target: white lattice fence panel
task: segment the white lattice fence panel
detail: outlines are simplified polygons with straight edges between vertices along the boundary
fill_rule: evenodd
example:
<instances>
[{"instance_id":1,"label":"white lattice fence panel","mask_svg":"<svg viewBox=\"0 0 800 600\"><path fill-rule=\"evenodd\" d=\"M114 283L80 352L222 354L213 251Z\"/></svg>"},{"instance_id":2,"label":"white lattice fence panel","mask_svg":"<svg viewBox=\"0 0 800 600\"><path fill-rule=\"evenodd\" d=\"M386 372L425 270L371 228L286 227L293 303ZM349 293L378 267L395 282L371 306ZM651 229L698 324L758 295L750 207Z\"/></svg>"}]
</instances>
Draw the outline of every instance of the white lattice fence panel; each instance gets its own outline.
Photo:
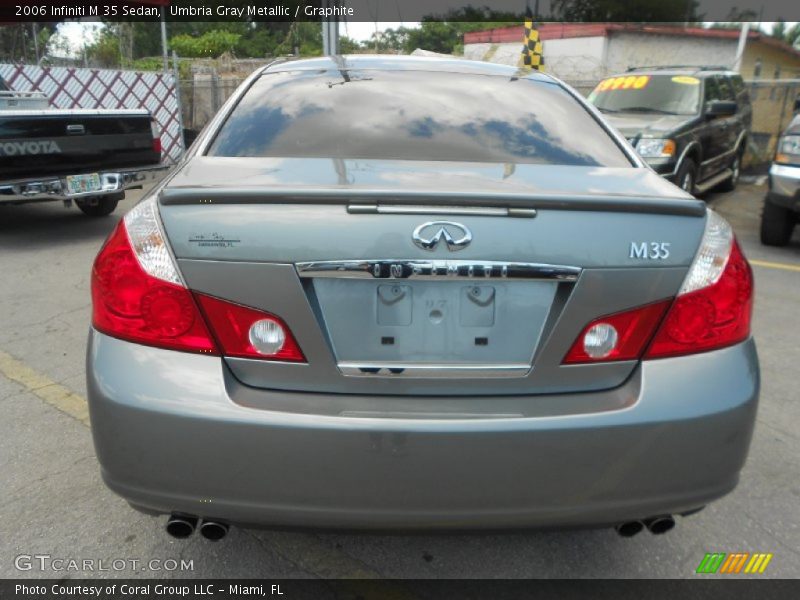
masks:
<instances>
[{"instance_id":1,"label":"white lattice fence panel","mask_svg":"<svg viewBox=\"0 0 800 600\"><path fill-rule=\"evenodd\" d=\"M165 162L177 162L183 151L182 135L176 86L172 74L145 72L56 67L39 67L31 65L0 64L0 74L14 91L41 91L47 94L53 107L66 109L75 108L141 109L149 110L160 127Z\"/></svg>"}]
</instances>

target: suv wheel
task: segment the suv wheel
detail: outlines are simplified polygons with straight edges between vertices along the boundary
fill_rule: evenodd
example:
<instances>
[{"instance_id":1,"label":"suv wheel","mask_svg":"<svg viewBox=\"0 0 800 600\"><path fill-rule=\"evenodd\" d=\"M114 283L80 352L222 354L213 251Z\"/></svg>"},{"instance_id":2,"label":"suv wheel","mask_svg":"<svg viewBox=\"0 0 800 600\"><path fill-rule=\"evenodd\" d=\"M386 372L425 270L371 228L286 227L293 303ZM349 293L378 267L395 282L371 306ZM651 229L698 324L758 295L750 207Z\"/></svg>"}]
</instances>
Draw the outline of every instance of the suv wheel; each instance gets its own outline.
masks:
<instances>
[{"instance_id":1,"label":"suv wheel","mask_svg":"<svg viewBox=\"0 0 800 600\"><path fill-rule=\"evenodd\" d=\"M735 190L737 184L740 176L742 155L742 152L736 152L733 160L729 168L730 168L732 172L731 176L720 184L718 190L725 192L729 192Z\"/></svg>"},{"instance_id":2,"label":"suv wheel","mask_svg":"<svg viewBox=\"0 0 800 600\"><path fill-rule=\"evenodd\" d=\"M80 202L76 202L79 209L86 215L92 217L102 217L110 215L116 208L120 200L124 198L124 193L97 197L88 197Z\"/></svg>"},{"instance_id":3,"label":"suv wheel","mask_svg":"<svg viewBox=\"0 0 800 600\"><path fill-rule=\"evenodd\" d=\"M694 194L694 187L696 182L697 172L697 167L692 159L686 158L682 164L677 174L676 182L679 187L690 194Z\"/></svg>"},{"instance_id":4,"label":"suv wheel","mask_svg":"<svg viewBox=\"0 0 800 600\"><path fill-rule=\"evenodd\" d=\"M791 238L795 223L795 215L791 210L774 204L765 199L761 222L760 237L761 241L764 245L777 246L784 246L788 244Z\"/></svg>"}]
</instances>

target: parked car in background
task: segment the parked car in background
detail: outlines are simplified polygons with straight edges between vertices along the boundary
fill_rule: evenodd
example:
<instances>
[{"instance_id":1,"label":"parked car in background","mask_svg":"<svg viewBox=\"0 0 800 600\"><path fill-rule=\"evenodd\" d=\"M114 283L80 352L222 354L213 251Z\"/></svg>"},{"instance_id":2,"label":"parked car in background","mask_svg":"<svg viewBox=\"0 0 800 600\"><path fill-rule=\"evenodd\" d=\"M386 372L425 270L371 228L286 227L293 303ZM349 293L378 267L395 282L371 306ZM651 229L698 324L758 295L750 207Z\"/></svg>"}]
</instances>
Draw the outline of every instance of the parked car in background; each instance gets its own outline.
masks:
<instances>
[{"instance_id":1,"label":"parked car in background","mask_svg":"<svg viewBox=\"0 0 800 600\"><path fill-rule=\"evenodd\" d=\"M763 244L775 246L782 246L789 243L795 226L800 219L800 96L794 103L795 116L777 143L775 157L769 172L768 182L769 190L766 196L762 215L760 236Z\"/></svg>"},{"instance_id":2,"label":"parked car in background","mask_svg":"<svg viewBox=\"0 0 800 600\"><path fill-rule=\"evenodd\" d=\"M585 525L616 526L621 535L665 532L674 526L674 515L688 515L735 488L750 445L759 391L759 366L750 328L753 275L729 224L704 204L655 174L579 94L547 75L500 65L452 59L353 56L278 62L256 71L229 99L173 174L122 219L96 258L92 275L93 320L87 353L87 387L94 440L105 483L133 506L150 514L170 514L166 531L177 537L222 538L231 523L283 526L430 529Z\"/></svg>"},{"instance_id":3,"label":"parked car in background","mask_svg":"<svg viewBox=\"0 0 800 600\"><path fill-rule=\"evenodd\" d=\"M690 193L701 194L715 187L726 192L734 189L738 181L752 118L752 106L741 76L723 67L648 67L629 69L626 73L604 79L596 87L588 98L627 139L654 170Z\"/></svg>"},{"instance_id":4,"label":"parked car in background","mask_svg":"<svg viewBox=\"0 0 800 600\"><path fill-rule=\"evenodd\" d=\"M147 110L52 109L48 107L47 97L42 93L12 91L0 77L0 206L47 201L62 200L68 205L74 202L83 213L93 217L104 216L113 212L127 189L141 187L160 178L166 168L161 162L162 154L160 133L154 119Z\"/></svg>"}]
</instances>

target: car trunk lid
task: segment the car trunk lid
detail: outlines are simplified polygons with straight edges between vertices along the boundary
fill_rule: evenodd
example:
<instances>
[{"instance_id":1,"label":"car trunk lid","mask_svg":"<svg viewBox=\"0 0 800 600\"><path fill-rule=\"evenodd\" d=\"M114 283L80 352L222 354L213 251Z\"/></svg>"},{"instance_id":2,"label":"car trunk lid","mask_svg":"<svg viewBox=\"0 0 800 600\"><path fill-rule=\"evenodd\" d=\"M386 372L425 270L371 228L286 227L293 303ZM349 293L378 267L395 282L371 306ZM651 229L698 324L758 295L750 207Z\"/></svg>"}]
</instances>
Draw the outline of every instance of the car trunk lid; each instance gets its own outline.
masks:
<instances>
[{"instance_id":1,"label":"car trunk lid","mask_svg":"<svg viewBox=\"0 0 800 600\"><path fill-rule=\"evenodd\" d=\"M307 365L245 359L225 359L232 371L244 383L258 387L344 393L460 395L548 393L609 388L624 382L636 361L565 366L562 359L584 326L595 318L675 296L693 258L703 232L705 208L648 170L517 165L513 173L498 165L348 161L332 168L317 160L197 159L161 191L162 220L184 277L191 289L274 313L286 322L307 358ZM409 177L405 187L390 183L406 173ZM413 238L416 231L423 242L439 238L431 248ZM229 185L218 171L226 162ZM459 246L468 232L472 239Z\"/></svg>"}]
</instances>

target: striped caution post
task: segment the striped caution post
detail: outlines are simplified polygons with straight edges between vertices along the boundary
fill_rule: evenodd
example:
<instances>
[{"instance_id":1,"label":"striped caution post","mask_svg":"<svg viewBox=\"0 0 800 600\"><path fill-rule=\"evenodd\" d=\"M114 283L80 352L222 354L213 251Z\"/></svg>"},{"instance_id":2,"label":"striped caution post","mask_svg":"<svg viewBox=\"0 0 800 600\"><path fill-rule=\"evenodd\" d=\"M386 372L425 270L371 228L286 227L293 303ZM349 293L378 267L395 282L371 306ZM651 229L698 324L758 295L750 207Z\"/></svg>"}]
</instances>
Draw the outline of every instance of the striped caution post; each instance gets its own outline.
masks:
<instances>
[{"instance_id":1,"label":"striped caution post","mask_svg":"<svg viewBox=\"0 0 800 600\"><path fill-rule=\"evenodd\" d=\"M544 71L544 60L542 48L542 43L539 37L539 33L535 26L532 12L527 8L524 24L524 39L521 57L522 66L540 71Z\"/></svg>"}]
</instances>

